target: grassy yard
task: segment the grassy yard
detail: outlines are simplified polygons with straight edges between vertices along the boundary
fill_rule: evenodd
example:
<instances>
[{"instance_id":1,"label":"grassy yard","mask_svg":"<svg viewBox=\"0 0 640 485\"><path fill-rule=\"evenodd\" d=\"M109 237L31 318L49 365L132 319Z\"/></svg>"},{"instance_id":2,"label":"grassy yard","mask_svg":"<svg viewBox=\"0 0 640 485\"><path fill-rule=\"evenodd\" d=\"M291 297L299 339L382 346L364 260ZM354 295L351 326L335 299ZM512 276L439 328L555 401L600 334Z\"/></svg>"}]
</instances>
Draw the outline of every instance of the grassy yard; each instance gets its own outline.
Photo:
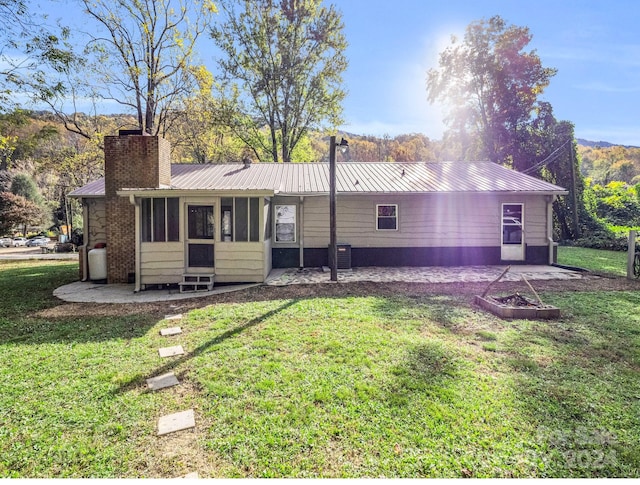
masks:
<instances>
[{"instance_id":1,"label":"grassy yard","mask_svg":"<svg viewBox=\"0 0 640 485\"><path fill-rule=\"evenodd\" d=\"M614 274L620 276L626 276L627 272L627 252L601 250L586 248L563 246L558 246L558 263L569 266L579 267L593 271Z\"/></svg>"},{"instance_id":2,"label":"grassy yard","mask_svg":"<svg viewBox=\"0 0 640 485\"><path fill-rule=\"evenodd\" d=\"M164 321L158 312L141 311L127 316L109 316L109 308L61 304L50 295L53 288L76 278L77 266L69 263L25 262L0 264L0 446L0 477L175 477L194 471L205 477L640 477L640 295L636 292L546 293L542 299L563 309L561 321L503 321L475 308L468 297L429 295L351 296L347 285L342 297L265 299L260 288L251 291L252 301L245 303L219 303L185 313L180 337L159 337L159 329L176 323ZM158 416L190 408L195 409L197 429L157 438L154 430ZM154 393L145 390L145 378L171 370L177 374L182 385ZM188 354L169 361L158 358L158 347L181 344Z\"/></svg>"}]
</instances>

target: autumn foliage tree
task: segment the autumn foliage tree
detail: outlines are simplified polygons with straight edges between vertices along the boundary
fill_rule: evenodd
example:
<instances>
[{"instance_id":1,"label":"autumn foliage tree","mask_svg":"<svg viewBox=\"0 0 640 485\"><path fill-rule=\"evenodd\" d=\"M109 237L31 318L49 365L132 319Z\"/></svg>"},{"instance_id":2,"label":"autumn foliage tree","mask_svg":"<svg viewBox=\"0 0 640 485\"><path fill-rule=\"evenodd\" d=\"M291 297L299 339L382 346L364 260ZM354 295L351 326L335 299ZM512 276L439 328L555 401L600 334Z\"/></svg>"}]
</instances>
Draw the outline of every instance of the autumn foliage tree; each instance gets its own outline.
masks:
<instances>
[{"instance_id":1,"label":"autumn foliage tree","mask_svg":"<svg viewBox=\"0 0 640 485\"><path fill-rule=\"evenodd\" d=\"M532 37L528 27L508 26L499 15L489 19L473 22L467 28L462 42L453 36L450 46L439 55L439 68L429 70L427 81L428 98L430 102L443 101L450 107L445 120L449 127L447 137L452 142L459 144L460 158L467 159L487 158L497 163L508 164L519 170L527 169L530 161L526 146L530 128L539 97L557 70L544 67L535 50L525 51Z\"/></svg>"},{"instance_id":2,"label":"autumn foliage tree","mask_svg":"<svg viewBox=\"0 0 640 485\"><path fill-rule=\"evenodd\" d=\"M71 31L64 27L53 27L47 24L46 17L35 3L24 0L0 0L0 67L0 112L12 110L20 106L20 100L36 82L42 81L42 76L45 70L42 66L47 66L56 69L69 63L70 57L67 40ZM58 82L46 83L40 87L42 91L46 90L50 93L61 93L64 89Z\"/></svg>"},{"instance_id":3,"label":"autumn foliage tree","mask_svg":"<svg viewBox=\"0 0 640 485\"><path fill-rule=\"evenodd\" d=\"M605 147L597 146L583 146L578 148L582 159L581 169L584 176L591 178L594 183L605 185L613 181L622 181L632 185L640 182L640 148L636 147L610 146Z\"/></svg>"},{"instance_id":4,"label":"autumn foliage tree","mask_svg":"<svg viewBox=\"0 0 640 485\"><path fill-rule=\"evenodd\" d=\"M177 0L117 0L113 1L97 0L83 0L85 11L107 33L103 37L95 36L89 45L97 48L93 51L99 53L98 62L95 67L103 80L106 91L105 97L110 98L132 110L136 115L139 128L149 134L165 134L171 121L171 110L180 99L192 92L190 67L193 63L193 55L198 37L203 32L216 8L209 0L188 3Z\"/></svg>"},{"instance_id":5,"label":"autumn foliage tree","mask_svg":"<svg viewBox=\"0 0 640 485\"><path fill-rule=\"evenodd\" d=\"M242 139L259 160L291 162L295 148L310 130L336 127L341 123L341 102L346 94L341 86L343 72L348 63L343 53L347 45L343 31L342 15L332 6L325 8L320 0L222 0L219 5L224 21L212 28L212 37L223 54L219 61L224 91L225 109L221 111L226 122L238 137Z\"/></svg>"},{"instance_id":6,"label":"autumn foliage tree","mask_svg":"<svg viewBox=\"0 0 640 485\"><path fill-rule=\"evenodd\" d=\"M87 24L81 28L63 30L67 36L57 40L56 56L47 57L29 79L23 79L21 87L39 104L46 103L68 130L89 139L99 138L105 135L104 126L98 123L97 103L106 100L121 106L124 113L131 113L135 115L134 127L153 135L166 135L170 130L181 101L192 94L194 86L191 67L195 62L195 47L199 36L208 26L215 11L215 5L209 0L186 2L179 0L81 0ZM82 111L87 112L96 116L84 116ZM66 38L71 30L73 38ZM83 110L79 109L78 104L83 103ZM93 108L85 108L92 102Z\"/></svg>"},{"instance_id":7,"label":"autumn foliage tree","mask_svg":"<svg viewBox=\"0 0 640 485\"><path fill-rule=\"evenodd\" d=\"M15 228L20 228L24 235L26 232L26 227L30 225L38 225L42 222L43 216L42 208L36 203L22 196L14 194L10 192L0 192L0 233L7 233Z\"/></svg>"}]
</instances>

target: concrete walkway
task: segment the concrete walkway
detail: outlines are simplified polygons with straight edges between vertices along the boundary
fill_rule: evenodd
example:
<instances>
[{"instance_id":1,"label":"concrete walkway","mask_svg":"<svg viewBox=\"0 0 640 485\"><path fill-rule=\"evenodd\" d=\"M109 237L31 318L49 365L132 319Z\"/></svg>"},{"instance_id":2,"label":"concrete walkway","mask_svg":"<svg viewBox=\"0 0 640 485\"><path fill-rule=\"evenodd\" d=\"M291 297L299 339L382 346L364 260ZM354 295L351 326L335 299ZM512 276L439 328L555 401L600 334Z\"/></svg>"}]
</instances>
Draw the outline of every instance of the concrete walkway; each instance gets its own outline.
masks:
<instances>
[{"instance_id":1,"label":"concrete walkway","mask_svg":"<svg viewBox=\"0 0 640 485\"><path fill-rule=\"evenodd\" d=\"M90 282L76 282L59 287L52 294L61 300L69 302L92 303L146 303L179 300L201 297L241 290L260 285L258 284L243 284L214 287L213 291L188 293L180 293L179 289L151 289L134 293L134 285L120 284L109 285L105 284L97 284Z\"/></svg>"},{"instance_id":2,"label":"concrete walkway","mask_svg":"<svg viewBox=\"0 0 640 485\"><path fill-rule=\"evenodd\" d=\"M438 283L473 282L490 282L497 278L506 266L467 266L465 267L367 267L338 272L338 281L346 283L359 281L388 283L393 282ZM180 293L178 289L151 289L133 293L134 285L109 285L86 282L76 282L57 288L53 295L68 302L105 303L145 303L195 298L241 290L260 285L254 284L214 286L213 290L208 292ZM285 286L295 284L315 284L330 283L330 273L320 268L306 268L302 270L294 269L274 269L264 284L270 286ZM523 266L512 266L509 272L504 276L503 281L520 281L523 274L528 280L565 280L582 278L582 273L551 266Z\"/></svg>"}]
</instances>

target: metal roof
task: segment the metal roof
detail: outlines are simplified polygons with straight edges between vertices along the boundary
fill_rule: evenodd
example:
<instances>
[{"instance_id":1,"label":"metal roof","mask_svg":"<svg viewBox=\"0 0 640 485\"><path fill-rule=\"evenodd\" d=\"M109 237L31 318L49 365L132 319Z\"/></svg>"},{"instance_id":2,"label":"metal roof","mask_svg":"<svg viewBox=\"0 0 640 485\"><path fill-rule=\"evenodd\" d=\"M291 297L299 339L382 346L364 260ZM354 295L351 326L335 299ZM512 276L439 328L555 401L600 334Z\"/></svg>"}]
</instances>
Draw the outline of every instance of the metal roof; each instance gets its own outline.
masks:
<instances>
[{"instance_id":1,"label":"metal roof","mask_svg":"<svg viewBox=\"0 0 640 485\"><path fill-rule=\"evenodd\" d=\"M473 162L382 163L338 163L336 169L336 191L343 194L426 193L480 193L497 192L562 194L568 192L563 188L491 162ZM256 163L246 167L242 164L172 164L171 190L272 191L279 194L304 195L325 194L329 192L329 165L325 163L286 164ZM75 197L98 197L104 195L104 178L74 191L69 195Z\"/></svg>"}]
</instances>

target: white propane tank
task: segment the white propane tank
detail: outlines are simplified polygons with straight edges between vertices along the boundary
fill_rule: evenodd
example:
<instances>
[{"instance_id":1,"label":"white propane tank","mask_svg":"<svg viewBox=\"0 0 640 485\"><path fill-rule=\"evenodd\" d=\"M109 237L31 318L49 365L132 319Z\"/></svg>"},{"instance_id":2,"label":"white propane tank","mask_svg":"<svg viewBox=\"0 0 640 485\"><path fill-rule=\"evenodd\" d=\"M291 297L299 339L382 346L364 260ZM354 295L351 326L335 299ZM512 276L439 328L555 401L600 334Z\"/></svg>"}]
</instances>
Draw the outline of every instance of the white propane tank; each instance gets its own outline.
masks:
<instances>
[{"instance_id":1,"label":"white propane tank","mask_svg":"<svg viewBox=\"0 0 640 485\"><path fill-rule=\"evenodd\" d=\"M107 257L106 248L102 247L96 247L88 252L89 277L92 282L106 282L107 278Z\"/></svg>"}]
</instances>

